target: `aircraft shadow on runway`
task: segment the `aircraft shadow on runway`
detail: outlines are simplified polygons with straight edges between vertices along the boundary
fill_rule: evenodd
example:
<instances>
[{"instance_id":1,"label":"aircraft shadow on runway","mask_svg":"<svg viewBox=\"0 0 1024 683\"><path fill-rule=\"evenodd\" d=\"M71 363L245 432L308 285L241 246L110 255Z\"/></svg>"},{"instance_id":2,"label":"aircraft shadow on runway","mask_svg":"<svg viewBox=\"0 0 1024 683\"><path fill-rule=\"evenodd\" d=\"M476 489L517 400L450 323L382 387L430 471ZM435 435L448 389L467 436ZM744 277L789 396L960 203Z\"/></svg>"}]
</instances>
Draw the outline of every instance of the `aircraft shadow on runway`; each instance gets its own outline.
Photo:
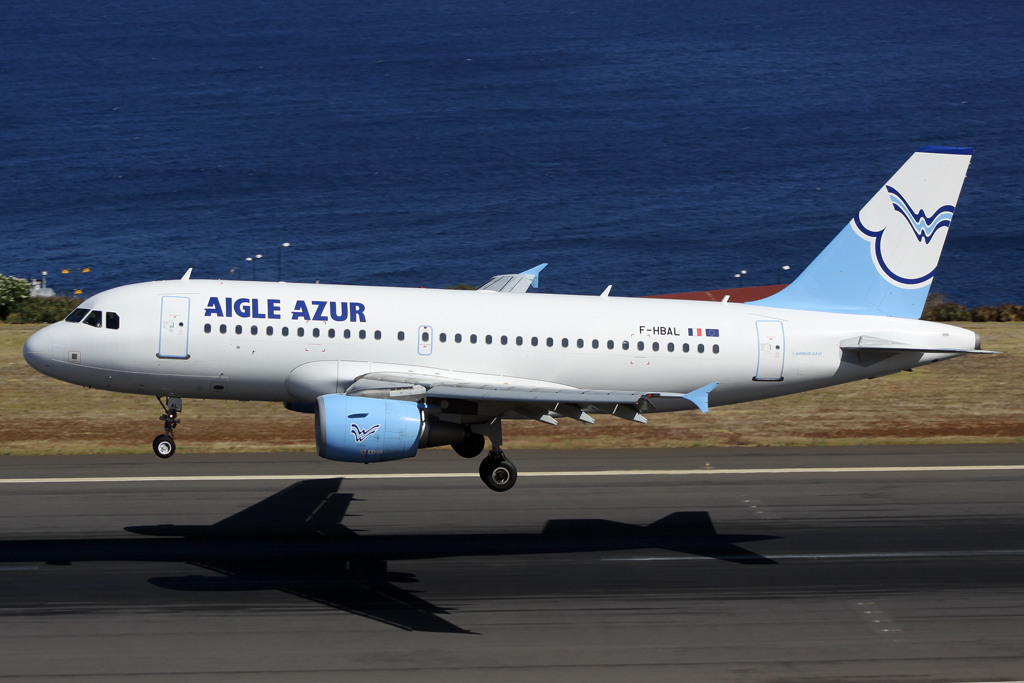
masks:
<instances>
[{"instance_id":1,"label":"aircraft shadow on runway","mask_svg":"<svg viewBox=\"0 0 1024 683\"><path fill-rule=\"evenodd\" d=\"M401 560L662 549L743 564L775 564L772 560L740 547L736 543L776 539L770 535L718 535L707 512L675 512L646 526L596 519L551 519L539 534L430 534L361 536L341 523L354 496L338 492L342 478L302 481L228 518L209 526L167 525L126 527L127 531L151 538L12 542L0 544L0 561L44 561L62 564L92 560L185 562L217 572L222 576L155 577L149 582L162 588L190 591L228 591L277 590L409 631L470 633L442 617L450 613L399 585L417 582L414 574L389 571L387 563Z\"/></svg>"}]
</instances>

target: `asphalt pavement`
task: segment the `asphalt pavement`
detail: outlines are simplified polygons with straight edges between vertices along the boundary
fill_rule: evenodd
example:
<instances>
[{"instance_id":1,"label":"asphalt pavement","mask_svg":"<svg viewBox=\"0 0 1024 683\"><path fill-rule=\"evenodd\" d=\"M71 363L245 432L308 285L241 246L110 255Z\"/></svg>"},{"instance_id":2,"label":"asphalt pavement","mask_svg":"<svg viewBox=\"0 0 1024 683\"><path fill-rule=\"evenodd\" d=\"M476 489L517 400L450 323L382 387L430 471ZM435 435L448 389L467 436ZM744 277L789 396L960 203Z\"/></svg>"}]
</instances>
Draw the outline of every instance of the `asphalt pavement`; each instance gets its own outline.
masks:
<instances>
[{"instance_id":1,"label":"asphalt pavement","mask_svg":"<svg viewBox=\"0 0 1024 683\"><path fill-rule=\"evenodd\" d=\"M950 446L509 452L521 472L517 487L506 493L492 493L475 474L478 462L435 449L408 461L367 466L324 462L312 454L178 454L168 461L137 455L4 457L0 465L0 679L139 681L628 681L1024 681L1024 444Z\"/></svg>"}]
</instances>

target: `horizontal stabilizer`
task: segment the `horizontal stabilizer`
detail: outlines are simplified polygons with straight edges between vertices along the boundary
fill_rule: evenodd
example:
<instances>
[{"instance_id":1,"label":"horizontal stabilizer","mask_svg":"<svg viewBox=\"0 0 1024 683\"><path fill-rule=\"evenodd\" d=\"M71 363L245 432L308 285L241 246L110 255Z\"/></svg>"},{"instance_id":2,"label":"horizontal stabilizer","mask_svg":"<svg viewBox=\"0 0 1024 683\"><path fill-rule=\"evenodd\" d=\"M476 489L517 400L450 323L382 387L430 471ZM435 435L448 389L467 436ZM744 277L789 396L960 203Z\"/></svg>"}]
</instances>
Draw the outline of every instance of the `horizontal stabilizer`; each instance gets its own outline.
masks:
<instances>
[{"instance_id":1,"label":"horizontal stabilizer","mask_svg":"<svg viewBox=\"0 0 1024 683\"><path fill-rule=\"evenodd\" d=\"M898 342L869 336L861 336L840 341L840 348L849 351L870 351L884 353L926 353L949 354L995 354L1000 352L977 349L971 349L936 347L930 347L918 345L906 344Z\"/></svg>"}]
</instances>

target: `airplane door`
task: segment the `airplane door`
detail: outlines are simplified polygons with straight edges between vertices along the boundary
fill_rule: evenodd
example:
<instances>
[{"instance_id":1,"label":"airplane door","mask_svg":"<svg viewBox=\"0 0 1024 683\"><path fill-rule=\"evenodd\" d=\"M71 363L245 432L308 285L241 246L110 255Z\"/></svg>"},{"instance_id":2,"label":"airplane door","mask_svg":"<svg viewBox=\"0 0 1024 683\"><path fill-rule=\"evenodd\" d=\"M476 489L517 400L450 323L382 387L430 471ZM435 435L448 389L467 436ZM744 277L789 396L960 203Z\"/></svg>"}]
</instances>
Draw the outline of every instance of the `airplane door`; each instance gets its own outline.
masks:
<instances>
[{"instance_id":1,"label":"airplane door","mask_svg":"<svg viewBox=\"0 0 1024 683\"><path fill-rule=\"evenodd\" d=\"M161 325L157 357L168 358L185 359L189 358L188 347L189 321L189 298L184 296L162 296L161 307Z\"/></svg>"},{"instance_id":2,"label":"airplane door","mask_svg":"<svg viewBox=\"0 0 1024 683\"><path fill-rule=\"evenodd\" d=\"M781 321L771 320L756 321L759 344L758 353L758 363L756 373L753 379L763 381L783 381L785 346L783 325Z\"/></svg>"},{"instance_id":3,"label":"airplane door","mask_svg":"<svg viewBox=\"0 0 1024 683\"><path fill-rule=\"evenodd\" d=\"M432 354L432 341L433 337L432 332L432 326L422 325L418 329L418 354L426 356Z\"/></svg>"}]
</instances>

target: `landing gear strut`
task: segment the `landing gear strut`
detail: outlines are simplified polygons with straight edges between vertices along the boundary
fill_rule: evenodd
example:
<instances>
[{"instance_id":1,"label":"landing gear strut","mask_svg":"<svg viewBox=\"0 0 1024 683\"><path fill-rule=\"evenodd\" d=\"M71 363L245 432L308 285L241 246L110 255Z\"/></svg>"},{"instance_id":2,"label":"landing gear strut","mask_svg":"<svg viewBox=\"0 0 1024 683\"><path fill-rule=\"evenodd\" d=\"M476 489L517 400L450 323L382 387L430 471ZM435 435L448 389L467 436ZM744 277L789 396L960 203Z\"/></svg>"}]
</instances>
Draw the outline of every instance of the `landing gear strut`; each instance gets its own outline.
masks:
<instances>
[{"instance_id":1,"label":"landing gear strut","mask_svg":"<svg viewBox=\"0 0 1024 683\"><path fill-rule=\"evenodd\" d=\"M502 441L501 423L499 419L494 419L490 423L474 425L471 428L473 432L489 438L491 442L492 447L488 454L481 462L479 470L480 476L484 483L491 489L498 492L508 491L514 486L517 480L517 471L514 465L505 455L501 447Z\"/></svg>"},{"instance_id":2,"label":"landing gear strut","mask_svg":"<svg viewBox=\"0 0 1024 683\"><path fill-rule=\"evenodd\" d=\"M178 415L182 408L182 399L175 397L168 397L166 406L158 396L157 399L166 412L158 418L165 423L164 434L157 436L153 442L153 449L156 455L163 459L169 458L175 453L176 447L173 434L174 430L180 423Z\"/></svg>"}]
</instances>

